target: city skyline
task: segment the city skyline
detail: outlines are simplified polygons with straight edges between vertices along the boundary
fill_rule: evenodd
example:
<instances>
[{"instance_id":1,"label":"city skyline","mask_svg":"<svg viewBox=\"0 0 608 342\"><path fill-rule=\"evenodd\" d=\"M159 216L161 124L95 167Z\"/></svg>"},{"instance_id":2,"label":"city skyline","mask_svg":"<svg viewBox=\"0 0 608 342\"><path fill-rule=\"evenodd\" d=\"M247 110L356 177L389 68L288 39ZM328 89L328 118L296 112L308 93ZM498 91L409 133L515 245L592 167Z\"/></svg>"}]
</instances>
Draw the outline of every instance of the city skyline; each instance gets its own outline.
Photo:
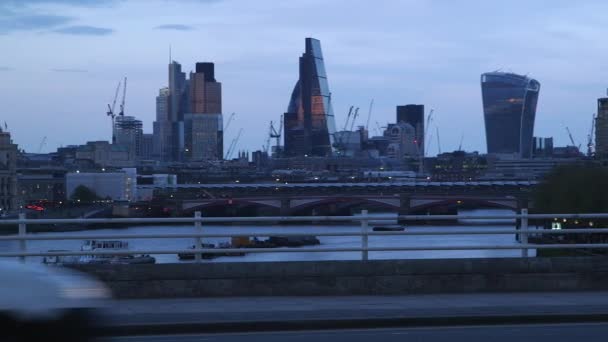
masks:
<instances>
[{"instance_id":1,"label":"city skyline","mask_svg":"<svg viewBox=\"0 0 608 342\"><path fill-rule=\"evenodd\" d=\"M314 12L322 3L318 1L292 2L276 6L264 1L254 4L242 1L199 1L151 2L148 7L137 1L103 1L93 7L89 2L56 1L8 1L1 5L0 41L10 49L0 59L0 76L4 81L0 89L6 103L2 120L7 122L15 142L28 151L36 152L43 137L49 136L43 152L53 151L58 145L81 144L88 140L110 139L109 123L104 111L113 94L116 82L125 75L130 77L126 113L144 121L144 132L151 133L158 88L166 83L166 66L170 44L175 59L190 67L200 60L214 61L219 68L224 89L224 113L237 112L236 118L225 138L229 143L241 127L248 128L241 138L240 149L261 149L270 120L278 121L293 86L302 37L314 36L324 43L325 63L331 74L332 97L337 125L341 126L351 105L363 108L374 98L373 123L393 122L395 106L408 103L425 103L427 111L435 108L435 121L439 126L443 151L455 150L464 132L464 149L485 151L483 112L478 80L479 74L501 68L523 74L530 73L543 84L543 94L540 99L534 136L555 136L556 146L569 144L565 126L569 126L578 144L584 145L598 97L604 96L605 62L600 59L605 49L599 44L602 31L598 16L607 5L592 1L583 6L568 5L565 1L551 2L551 7L533 3L528 14L506 9L499 15L492 12L492 5L472 0L460 5L444 4L437 6L423 1L388 2L372 7L360 2L350 5L355 20L345 21L334 15L344 3L337 1L323 6L326 14L315 17L313 26L296 19L297 15ZM103 19L108 12L123 19L136 9L145 14L167 12L168 16L150 21L135 17L131 23ZM283 19L247 31L265 44L249 43L238 37L247 23L259 22L277 16ZM525 32L506 25L516 15L532 19ZM9 23L34 15L39 19L28 27ZM62 23L41 23L42 15L55 18L63 16ZM433 20L427 25L416 18L432 15L443 20ZM201 35L199 46L191 46L185 41ZM434 155L438 148L433 140L427 154ZM462 21L468 22L452 32L450 28ZM32 42L26 47L18 43L24 39ZM484 32L479 36L480 27L490 24ZM563 72L570 65L577 65L569 72ZM448 14L457 14L458 20L451 19ZM146 45L139 42L151 37ZM541 18L536 13L546 9Z\"/></svg>"}]
</instances>

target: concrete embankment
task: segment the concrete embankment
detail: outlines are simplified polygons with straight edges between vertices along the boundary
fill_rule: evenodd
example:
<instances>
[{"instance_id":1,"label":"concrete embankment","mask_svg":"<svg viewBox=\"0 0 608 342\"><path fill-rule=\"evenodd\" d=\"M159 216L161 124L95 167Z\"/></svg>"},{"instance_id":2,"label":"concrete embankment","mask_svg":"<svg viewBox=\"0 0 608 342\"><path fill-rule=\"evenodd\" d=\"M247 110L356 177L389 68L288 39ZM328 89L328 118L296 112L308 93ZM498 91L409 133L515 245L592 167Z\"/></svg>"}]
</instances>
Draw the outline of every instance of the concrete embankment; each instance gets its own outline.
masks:
<instances>
[{"instance_id":1,"label":"concrete embankment","mask_svg":"<svg viewBox=\"0 0 608 342\"><path fill-rule=\"evenodd\" d=\"M600 290L608 289L608 257L556 257L550 258L449 259L350 261L288 262L263 262L179 264L127 265L78 265L74 267L97 277L108 284L117 298L158 298L236 296L333 296L356 295L394 295L440 293Z\"/></svg>"}]
</instances>

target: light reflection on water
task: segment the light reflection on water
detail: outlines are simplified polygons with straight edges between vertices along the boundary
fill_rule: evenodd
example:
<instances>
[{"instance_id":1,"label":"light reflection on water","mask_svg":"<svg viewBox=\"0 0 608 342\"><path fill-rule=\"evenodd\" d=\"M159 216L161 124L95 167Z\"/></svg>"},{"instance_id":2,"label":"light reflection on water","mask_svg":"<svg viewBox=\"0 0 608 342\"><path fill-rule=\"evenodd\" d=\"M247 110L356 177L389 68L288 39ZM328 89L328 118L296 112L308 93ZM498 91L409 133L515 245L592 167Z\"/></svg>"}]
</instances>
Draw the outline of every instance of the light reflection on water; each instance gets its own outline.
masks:
<instances>
[{"instance_id":1,"label":"light reflection on water","mask_svg":"<svg viewBox=\"0 0 608 342\"><path fill-rule=\"evenodd\" d=\"M517 244L513 235L465 235L391 236L369 236L369 247L431 246L488 245L508 246ZM296 232L308 235L314 235L319 232L360 232L359 224L339 225L319 225L289 225L267 226L230 226L204 225L203 230L210 233L242 233L246 235L255 235L261 238L270 235L277 235L288 232ZM369 252L369 259L398 259L514 257L521 255L521 250L466 250L462 251L403 251ZM361 258L361 252L293 252L289 253L253 253L240 257L220 257L208 262L273 261L330 260L352 260ZM77 232L79 234L93 234L97 235L151 233L193 233L193 226L141 226L119 229L101 229ZM193 244L193 238L180 239L127 239L131 250L167 250L184 249ZM410 231L433 231L454 228L461 230L494 229L513 228L514 224L509 225L493 222L477 223L473 225L466 223L449 226L415 225L406 227ZM52 240L48 241L27 241L28 250L42 251L53 250L79 250L83 242L76 240ZM313 248L340 248L359 247L362 241L358 236L338 237L324 237L319 237L322 245ZM461 213L469 215L507 214L513 212L504 210L475 210ZM0 241L0 251L18 251L18 243L13 241ZM160 255L154 255L159 263L170 263L179 261L176 255ZM216 243L228 241L228 238L210 238L203 241L207 243ZM40 262L41 258L32 257L28 261ZM376 222L376 224L395 224L396 220L392 222ZM71 233L44 233L53 235L72 234ZM535 251L530 251L531 256L535 255ZM375 222L370 222L371 228Z\"/></svg>"}]
</instances>

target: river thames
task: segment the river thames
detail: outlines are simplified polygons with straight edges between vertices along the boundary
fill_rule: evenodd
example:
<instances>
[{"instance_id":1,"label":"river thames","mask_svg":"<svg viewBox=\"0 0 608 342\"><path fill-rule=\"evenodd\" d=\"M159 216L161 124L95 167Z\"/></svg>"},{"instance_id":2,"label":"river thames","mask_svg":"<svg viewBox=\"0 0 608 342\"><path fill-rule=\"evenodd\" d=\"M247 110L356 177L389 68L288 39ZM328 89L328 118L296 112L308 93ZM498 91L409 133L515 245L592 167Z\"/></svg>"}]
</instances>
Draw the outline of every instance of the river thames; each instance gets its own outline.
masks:
<instances>
[{"instance_id":1,"label":"river thames","mask_svg":"<svg viewBox=\"0 0 608 342\"><path fill-rule=\"evenodd\" d=\"M470 234L472 235L427 235L403 236L369 236L369 247L432 246L478 246L486 245L509 246L518 244L514 235ZM284 233L301 233L305 235L314 235L320 232L360 232L360 225L355 223L342 225L326 225L322 224L306 225L268 225L246 226L204 225L203 230L207 233L235 233L262 238L273 235L280 235ZM521 250L480 250L434 251L403 251L369 252L369 259L481 258L508 257L516 257L521 255ZM219 257L212 260L203 260L203 262L234 262L279 261L330 260L352 260L361 258L361 252L305 252L273 253L271 248L268 253L251 253L238 257ZM499 229L515 228L515 221L461 220L458 225L407 225L406 231L434 231L455 228L460 230ZM98 235L152 233L193 233L193 225L177 226L154 226L139 226L116 229L99 229L75 232L81 235ZM194 244L193 238L166 238L164 239L127 239L130 250L170 250L185 249ZM79 250L84 241L74 240L38 240L27 242L28 251L69 250ZM361 238L357 236L322 236L318 238L322 244L311 248L352 248L361 246ZM464 211L459 214L468 215L510 214L514 212L504 210L483 210ZM180 260L173 254L153 254L158 263L188 262ZM18 242L0 242L0 251L18 251ZM203 243L212 243L229 242L229 238L205 238ZM27 262L41 262L41 257L29 257ZM397 222L372 222L370 224L370 229L376 224L393 224ZM52 235L76 234L74 232L64 233L43 233ZM534 256L536 251L530 250L530 256Z\"/></svg>"}]
</instances>

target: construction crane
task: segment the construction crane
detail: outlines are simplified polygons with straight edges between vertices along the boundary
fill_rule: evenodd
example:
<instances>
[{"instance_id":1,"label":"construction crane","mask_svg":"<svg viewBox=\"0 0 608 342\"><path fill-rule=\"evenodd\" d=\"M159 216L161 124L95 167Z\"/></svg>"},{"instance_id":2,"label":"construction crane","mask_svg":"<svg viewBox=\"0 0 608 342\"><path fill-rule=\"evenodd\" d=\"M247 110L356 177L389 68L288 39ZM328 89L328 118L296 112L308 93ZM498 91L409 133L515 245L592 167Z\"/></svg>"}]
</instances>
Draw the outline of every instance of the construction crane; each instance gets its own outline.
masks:
<instances>
[{"instance_id":1,"label":"construction crane","mask_svg":"<svg viewBox=\"0 0 608 342\"><path fill-rule=\"evenodd\" d=\"M587 149L587 156L592 157L594 152L593 150L594 148L594 144L593 140L595 129L596 114L594 113L592 116L592 121L590 133L588 134Z\"/></svg>"},{"instance_id":2,"label":"construction crane","mask_svg":"<svg viewBox=\"0 0 608 342\"><path fill-rule=\"evenodd\" d=\"M117 99L120 89L121 86L121 82L119 82L116 89L112 104L108 104L108 111L105 113L111 118L112 130L112 143L115 143L115 133L114 122L115 116L116 116L114 112Z\"/></svg>"},{"instance_id":3,"label":"construction crane","mask_svg":"<svg viewBox=\"0 0 608 342\"><path fill-rule=\"evenodd\" d=\"M377 130L377 134L380 135L382 134L382 128L379 123L378 121L375 121L376 126Z\"/></svg>"},{"instance_id":4,"label":"construction crane","mask_svg":"<svg viewBox=\"0 0 608 342\"><path fill-rule=\"evenodd\" d=\"M353 114L354 105L353 107L352 105L349 109L346 120L343 127L342 132L335 132L334 135L334 139L335 141L333 145L338 151L338 153L342 153L340 152L344 149L343 142L344 136L351 118ZM338 135L336 134L341 133Z\"/></svg>"},{"instance_id":5,"label":"construction crane","mask_svg":"<svg viewBox=\"0 0 608 342\"><path fill-rule=\"evenodd\" d=\"M47 136L44 136L40 144L38 149L38 153L41 153L42 150L45 145L47 140Z\"/></svg>"},{"instance_id":6,"label":"construction crane","mask_svg":"<svg viewBox=\"0 0 608 342\"><path fill-rule=\"evenodd\" d=\"M570 130L569 127L566 126L566 129L570 140L572 144L572 146L576 147L577 146L574 140ZM580 145L579 146L580 148Z\"/></svg>"},{"instance_id":7,"label":"construction crane","mask_svg":"<svg viewBox=\"0 0 608 342\"><path fill-rule=\"evenodd\" d=\"M438 126L434 126L436 127L436 132L438 148L438 154L441 154L442 152L441 150L440 139Z\"/></svg>"},{"instance_id":8,"label":"construction crane","mask_svg":"<svg viewBox=\"0 0 608 342\"><path fill-rule=\"evenodd\" d=\"M274 126L272 121L271 120L270 128L269 139L273 138L276 139L276 150L277 156L280 152L280 139L282 135L283 125L283 115L281 115L280 123L278 131L277 130Z\"/></svg>"},{"instance_id":9,"label":"construction crane","mask_svg":"<svg viewBox=\"0 0 608 342\"><path fill-rule=\"evenodd\" d=\"M366 122L365 129L368 130L369 128L369 123L371 118L373 106L374 104L374 99L371 99L369 107L367 120Z\"/></svg>"},{"instance_id":10,"label":"construction crane","mask_svg":"<svg viewBox=\"0 0 608 342\"><path fill-rule=\"evenodd\" d=\"M431 124L433 120L434 109L432 109L429 111L429 115L427 117L425 130L424 135L424 137L428 137L428 132ZM431 140L432 139L426 139L428 140L427 145L429 146L426 146L425 151L427 151L430 146Z\"/></svg>"},{"instance_id":11,"label":"construction crane","mask_svg":"<svg viewBox=\"0 0 608 342\"><path fill-rule=\"evenodd\" d=\"M352 132L357 118L358 118L359 108L358 106L355 110L353 116L352 114L352 118L351 125L349 131Z\"/></svg>"},{"instance_id":12,"label":"construction crane","mask_svg":"<svg viewBox=\"0 0 608 342\"><path fill-rule=\"evenodd\" d=\"M234 111L229 117L226 124L223 129L224 132L226 132L228 128L229 127L231 122L232 122L235 116L235 115Z\"/></svg>"},{"instance_id":13,"label":"construction crane","mask_svg":"<svg viewBox=\"0 0 608 342\"><path fill-rule=\"evenodd\" d=\"M125 107L125 103L127 86L127 79L125 76L124 80L123 91L122 101L121 102L119 116L124 116Z\"/></svg>"},{"instance_id":14,"label":"construction crane","mask_svg":"<svg viewBox=\"0 0 608 342\"><path fill-rule=\"evenodd\" d=\"M458 151L462 151L462 147L464 136L464 132L463 134L462 132L461 137L459 144Z\"/></svg>"},{"instance_id":15,"label":"construction crane","mask_svg":"<svg viewBox=\"0 0 608 342\"><path fill-rule=\"evenodd\" d=\"M236 137L232 140L228 150L226 154L225 159L229 160L230 159L239 140L242 133L243 129L241 128L238 133Z\"/></svg>"},{"instance_id":16,"label":"construction crane","mask_svg":"<svg viewBox=\"0 0 608 342\"><path fill-rule=\"evenodd\" d=\"M343 131L347 131L346 130L348 126L349 121L353 112L354 106L351 106L347 115L347 118L344 125L343 130Z\"/></svg>"}]
</instances>

